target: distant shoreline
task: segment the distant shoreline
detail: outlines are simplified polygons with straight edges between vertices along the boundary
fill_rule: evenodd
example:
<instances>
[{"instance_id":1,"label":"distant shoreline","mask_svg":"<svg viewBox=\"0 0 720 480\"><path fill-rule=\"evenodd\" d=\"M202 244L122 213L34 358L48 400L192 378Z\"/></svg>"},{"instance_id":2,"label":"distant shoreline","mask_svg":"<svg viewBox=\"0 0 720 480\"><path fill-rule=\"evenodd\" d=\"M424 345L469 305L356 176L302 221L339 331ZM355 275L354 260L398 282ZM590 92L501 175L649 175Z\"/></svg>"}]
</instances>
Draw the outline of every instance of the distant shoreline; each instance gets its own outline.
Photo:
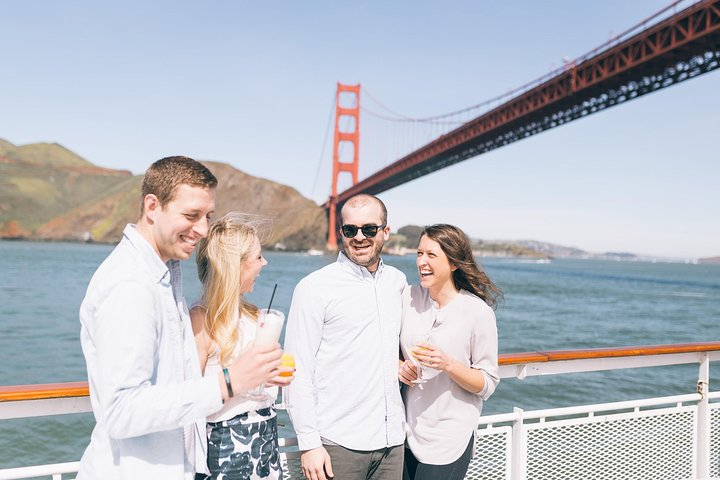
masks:
<instances>
[{"instance_id":1,"label":"distant shoreline","mask_svg":"<svg viewBox=\"0 0 720 480\"><path fill-rule=\"evenodd\" d=\"M688 258L679 258L657 257L645 255L633 255L593 254L585 252L581 255L556 256L544 254L540 252L536 255L515 255L507 252L497 251L473 250L474 257L485 258L525 260L531 263L550 263L554 260L582 260L630 262L714 265L720 265L720 257ZM91 240L51 239L16 237L0 237L0 242L17 242L82 245L94 245L114 247L119 242L104 242ZM400 249L390 249L383 252L383 257L404 256L413 255L416 250L404 247ZM297 250L274 248L268 245L264 249L277 253L300 254L308 254L308 250L302 249ZM322 255L336 255L336 252L325 250Z\"/></svg>"}]
</instances>

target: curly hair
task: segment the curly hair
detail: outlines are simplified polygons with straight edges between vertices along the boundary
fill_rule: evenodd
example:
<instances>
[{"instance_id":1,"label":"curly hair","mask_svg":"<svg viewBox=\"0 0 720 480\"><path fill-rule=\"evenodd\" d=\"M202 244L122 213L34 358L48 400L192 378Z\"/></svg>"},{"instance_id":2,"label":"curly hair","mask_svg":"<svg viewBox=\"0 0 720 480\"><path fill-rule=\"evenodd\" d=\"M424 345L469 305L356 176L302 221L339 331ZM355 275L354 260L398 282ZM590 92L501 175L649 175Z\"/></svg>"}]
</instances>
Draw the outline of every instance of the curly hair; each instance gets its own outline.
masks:
<instances>
[{"instance_id":1,"label":"curly hair","mask_svg":"<svg viewBox=\"0 0 720 480\"><path fill-rule=\"evenodd\" d=\"M473 255L470 241L466 234L459 228L448 224L436 224L425 227L421 234L438 243L448 258L451 265L457 267L451 275L456 289L463 289L481 298L488 306L495 309L502 300L502 291L494 284L475 260Z\"/></svg>"}]
</instances>

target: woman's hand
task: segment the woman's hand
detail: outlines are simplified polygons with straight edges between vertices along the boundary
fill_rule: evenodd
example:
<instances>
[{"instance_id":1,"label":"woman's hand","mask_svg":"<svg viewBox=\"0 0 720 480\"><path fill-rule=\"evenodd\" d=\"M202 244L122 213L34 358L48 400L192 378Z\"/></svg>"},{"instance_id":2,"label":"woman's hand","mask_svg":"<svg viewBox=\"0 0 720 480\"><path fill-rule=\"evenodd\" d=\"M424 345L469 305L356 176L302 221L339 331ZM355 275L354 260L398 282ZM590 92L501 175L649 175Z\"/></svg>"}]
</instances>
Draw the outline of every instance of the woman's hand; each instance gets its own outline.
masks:
<instances>
[{"instance_id":1,"label":"woman's hand","mask_svg":"<svg viewBox=\"0 0 720 480\"><path fill-rule=\"evenodd\" d=\"M414 347L413 351L415 358L419 361L422 366L442 371L447 371L455 361L437 346L427 343L420 343Z\"/></svg>"},{"instance_id":2,"label":"woman's hand","mask_svg":"<svg viewBox=\"0 0 720 480\"><path fill-rule=\"evenodd\" d=\"M398 377L399 381L413 388L416 384L411 382L417 379L417 367L411 362L407 360L399 364Z\"/></svg>"},{"instance_id":3,"label":"woman's hand","mask_svg":"<svg viewBox=\"0 0 720 480\"><path fill-rule=\"evenodd\" d=\"M452 380L462 388L471 393L478 393L484 390L485 382L485 377L481 370L469 367L454 359L436 346L426 343L419 343L414 350L414 355L418 360L422 366L445 372Z\"/></svg>"},{"instance_id":4,"label":"woman's hand","mask_svg":"<svg viewBox=\"0 0 720 480\"><path fill-rule=\"evenodd\" d=\"M267 382L266 385L281 387L288 387L295 377L294 374L296 370L294 366L285 366L281 365L279 368L279 374Z\"/></svg>"}]
</instances>

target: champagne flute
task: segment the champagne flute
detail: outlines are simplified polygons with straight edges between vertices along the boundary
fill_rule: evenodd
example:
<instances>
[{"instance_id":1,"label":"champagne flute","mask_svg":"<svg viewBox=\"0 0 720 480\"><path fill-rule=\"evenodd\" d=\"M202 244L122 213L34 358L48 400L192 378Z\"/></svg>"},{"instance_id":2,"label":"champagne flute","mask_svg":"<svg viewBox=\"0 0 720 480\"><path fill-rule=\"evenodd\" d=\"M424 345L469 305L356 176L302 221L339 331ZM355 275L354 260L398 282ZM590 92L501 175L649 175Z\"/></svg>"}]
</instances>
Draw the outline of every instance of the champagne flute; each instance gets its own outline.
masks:
<instances>
[{"instance_id":1,"label":"champagne flute","mask_svg":"<svg viewBox=\"0 0 720 480\"><path fill-rule=\"evenodd\" d=\"M282 387L281 392L281 406L287 410L287 409L292 407L290 396L290 392L289 387ZM295 368L295 359L293 355L284 351L281 358L281 366L286 367L290 367ZM294 374L290 372L282 372L279 376L288 377Z\"/></svg>"},{"instance_id":2,"label":"champagne flute","mask_svg":"<svg viewBox=\"0 0 720 480\"><path fill-rule=\"evenodd\" d=\"M419 385L426 382L424 375L424 370L418 359L416 358L416 354L422 354L425 348L418 345L421 343L425 343L427 340L427 334L414 334L409 336L410 342L410 361L416 366L417 378L411 382Z\"/></svg>"}]
</instances>

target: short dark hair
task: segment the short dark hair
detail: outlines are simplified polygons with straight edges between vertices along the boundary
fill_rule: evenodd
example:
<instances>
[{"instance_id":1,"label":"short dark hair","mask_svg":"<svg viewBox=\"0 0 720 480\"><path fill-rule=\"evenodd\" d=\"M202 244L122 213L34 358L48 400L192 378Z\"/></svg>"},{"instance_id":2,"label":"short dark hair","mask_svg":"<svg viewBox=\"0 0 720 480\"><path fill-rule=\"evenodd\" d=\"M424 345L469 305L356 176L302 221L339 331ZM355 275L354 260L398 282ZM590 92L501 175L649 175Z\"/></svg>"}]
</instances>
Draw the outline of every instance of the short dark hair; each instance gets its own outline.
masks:
<instances>
[{"instance_id":1,"label":"short dark hair","mask_svg":"<svg viewBox=\"0 0 720 480\"><path fill-rule=\"evenodd\" d=\"M172 156L163 158L153 163L146 172L142 184L141 193L142 197L141 204L141 214L144 208L144 199L149 194L155 195L163 207L173 200L180 184L211 189L216 187L218 182L216 178L209 169L199 162L191 158L183 156Z\"/></svg>"},{"instance_id":2,"label":"short dark hair","mask_svg":"<svg viewBox=\"0 0 720 480\"><path fill-rule=\"evenodd\" d=\"M342 210L344 210L345 206L353 207L354 208L363 206L369 202L373 201L377 203L381 208L381 224L387 224L387 209L384 203L380 199L375 196L367 194L359 194L352 197L345 202L342 208L341 213L341 220L344 221L342 218Z\"/></svg>"}]
</instances>

